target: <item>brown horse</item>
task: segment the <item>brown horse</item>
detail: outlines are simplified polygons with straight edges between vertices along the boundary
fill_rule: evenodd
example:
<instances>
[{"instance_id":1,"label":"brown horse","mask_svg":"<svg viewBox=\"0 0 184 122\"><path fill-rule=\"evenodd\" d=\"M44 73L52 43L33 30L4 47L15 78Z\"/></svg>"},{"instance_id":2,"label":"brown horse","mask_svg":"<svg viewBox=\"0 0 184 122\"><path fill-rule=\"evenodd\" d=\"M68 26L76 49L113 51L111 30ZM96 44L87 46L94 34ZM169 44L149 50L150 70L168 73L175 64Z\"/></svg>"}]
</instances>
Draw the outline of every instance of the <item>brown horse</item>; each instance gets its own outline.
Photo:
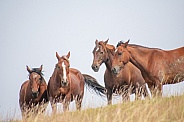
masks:
<instances>
[{"instance_id":1,"label":"brown horse","mask_svg":"<svg viewBox=\"0 0 184 122\"><path fill-rule=\"evenodd\" d=\"M148 91L147 91L145 82L141 74L140 70L133 65L134 64L128 63L127 66L123 69L121 70L119 74L115 74L111 72L113 56L115 49L116 48L112 45L107 44L109 40L105 41L106 42L96 40L95 45L96 43L95 49L94 47L93 54L94 58L93 60L92 69L97 73L102 63L105 63L106 67L106 70L104 76L105 87L107 90L107 96L108 104L112 104L112 95L113 93L117 93L122 95L123 100L128 100L131 93L135 93L136 99L137 99L139 95L140 98L141 93L144 93L144 97L148 95Z\"/></svg>"},{"instance_id":2,"label":"brown horse","mask_svg":"<svg viewBox=\"0 0 184 122\"><path fill-rule=\"evenodd\" d=\"M36 114L41 111L44 112L48 104L47 89L47 85L43 77L42 70L42 64L40 68L34 68L31 70L27 65L27 70L29 73L29 80L25 81L22 85L19 94L19 103L23 118L26 117L30 116L31 113L29 112L34 111L34 114Z\"/></svg>"},{"instance_id":3,"label":"brown horse","mask_svg":"<svg viewBox=\"0 0 184 122\"><path fill-rule=\"evenodd\" d=\"M85 84L91 87L96 93L101 94L106 94L106 89L100 85L98 83L95 78L92 77L88 75L82 74L81 73L79 70L72 68L70 68L69 58L70 56L70 52L65 56L60 57L56 51L56 56L58 60L58 63L57 63L51 78L50 79L48 84L48 88L49 100L50 100L53 112L54 113L56 113L56 103L61 102L59 103L63 103L63 109L64 111L69 110L69 105L71 101L75 100L77 110L80 110L81 108L81 104L83 99L84 91L84 84Z\"/></svg>"},{"instance_id":4,"label":"brown horse","mask_svg":"<svg viewBox=\"0 0 184 122\"><path fill-rule=\"evenodd\" d=\"M162 90L162 85L166 84L170 84L177 83L183 80L184 80L184 47L179 48L177 49L166 51L161 49L153 48L149 48L137 45L132 44L128 44L129 40L125 43L119 42L122 44L116 50L112 66L112 70L116 72L118 72L127 65L129 61L139 68L145 80L150 88L155 89L161 94Z\"/></svg>"}]
</instances>

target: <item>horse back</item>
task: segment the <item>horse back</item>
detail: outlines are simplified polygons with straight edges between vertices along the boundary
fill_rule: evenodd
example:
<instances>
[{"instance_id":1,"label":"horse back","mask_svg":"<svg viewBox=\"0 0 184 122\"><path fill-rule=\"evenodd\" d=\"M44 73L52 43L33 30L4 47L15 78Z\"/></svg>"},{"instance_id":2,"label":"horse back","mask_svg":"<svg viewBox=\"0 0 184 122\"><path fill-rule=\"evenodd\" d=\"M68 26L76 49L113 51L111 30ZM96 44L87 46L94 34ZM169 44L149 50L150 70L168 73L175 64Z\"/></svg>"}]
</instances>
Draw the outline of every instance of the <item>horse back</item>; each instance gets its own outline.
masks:
<instances>
[{"instance_id":1,"label":"horse back","mask_svg":"<svg viewBox=\"0 0 184 122\"><path fill-rule=\"evenodd\" d=\"M78 78L80 83L84 83L84 78L81 72L78 70L74 68L70 68L69 70L70 74L71 74L77 77Z\"/></svg>"},{"instance_id":2,"label":"horse back","mask_svg":"<svg viewBox=\"0 0 184 122\"><path fill-rule=\"evenodd\" d=\"M172 81L176 79L176 76L183 77L184 71L184 47L183 47L172 50L166 50L156 49L152 50L152 52L149 59L147 67L148 67L147 74L149 78L150 82L151 81L159 80L163 84L170 84L175 82ZM180 80L179 80L177 81L182 81Z\"/></svg>"}]
</instances>

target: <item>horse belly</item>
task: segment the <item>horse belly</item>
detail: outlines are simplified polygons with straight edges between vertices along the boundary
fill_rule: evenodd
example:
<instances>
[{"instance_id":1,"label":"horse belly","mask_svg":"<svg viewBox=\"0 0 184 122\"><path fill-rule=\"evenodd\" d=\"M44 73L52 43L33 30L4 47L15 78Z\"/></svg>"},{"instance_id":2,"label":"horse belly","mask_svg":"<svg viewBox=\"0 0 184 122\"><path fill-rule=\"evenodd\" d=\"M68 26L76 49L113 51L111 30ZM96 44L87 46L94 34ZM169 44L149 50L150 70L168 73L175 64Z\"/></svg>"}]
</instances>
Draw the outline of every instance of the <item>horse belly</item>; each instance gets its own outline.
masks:
<instances>
[{"instance_id":1,"label":"horse belly","mask_svg":"<svg viewBox=\"0 0 184 122\"><path fill-rule=\"evenodd\" d=\"M178 58L171 61L166 64L165 65L165 70L163 72L163 76L161 80L162 80L163 84L171 84L181 82L183 79L184 81L184 56L179 58Z\"/></svg>"}]
</instances>

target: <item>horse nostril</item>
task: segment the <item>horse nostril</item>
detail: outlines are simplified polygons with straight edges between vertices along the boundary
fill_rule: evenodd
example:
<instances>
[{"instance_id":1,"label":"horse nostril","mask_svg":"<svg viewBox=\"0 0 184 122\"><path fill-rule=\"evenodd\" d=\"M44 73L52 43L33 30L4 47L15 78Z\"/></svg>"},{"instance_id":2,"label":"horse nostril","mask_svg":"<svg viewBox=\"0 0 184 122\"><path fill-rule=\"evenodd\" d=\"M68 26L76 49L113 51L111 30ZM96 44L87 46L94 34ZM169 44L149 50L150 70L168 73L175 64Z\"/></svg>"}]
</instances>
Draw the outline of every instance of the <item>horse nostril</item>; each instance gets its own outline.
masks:
<instances>
[{"instance_id":1,"label":"horse nostril","mask_svg":"<svg viewBox=\"0 0 184 122\"><path fill-rule=\"evenodd\" d=\"M94 69L97 67L94 65L91 66L93 70Z\"/></svg>"},{"instance_id":2,"label":"horse nostril","mask_svg":"<svg viewBox=\"0 0 184 122\"><path fill-rule=\"evenodd\" d=\"M32 96L35 98L38 96L39 92L37 90L36 92L32 92Z\"/></svg>"},{"instance_id":3,"label":"horse nostril","mask_svg":"<svg viewBox=\"0 0 184 122\"><path fill-rule=\"evenodd\" d=\"M116 68L113 68L111 69L112 73L116 74Z\"/></svg>"},{"instance_id":4,"label":"horse nostril","mask_svg":"<svg viewBox=\"0 0 184 122\"><path fill-rule=\"evenodd\" d=\"M68 82L63 80L60 82L62 82L62 86L67 86L68 84Z\"/></svg>"},{"instance_id":5,"label":"horse nostril","mask_svg":"<svg viewBox=\"0 0 184 122\"><path fill-rule=\"evenodd\" d=\"M97 65L93 65L91 66L94 71L97 72L99 70L99 66Z\"/></svg>"}]
</instances>

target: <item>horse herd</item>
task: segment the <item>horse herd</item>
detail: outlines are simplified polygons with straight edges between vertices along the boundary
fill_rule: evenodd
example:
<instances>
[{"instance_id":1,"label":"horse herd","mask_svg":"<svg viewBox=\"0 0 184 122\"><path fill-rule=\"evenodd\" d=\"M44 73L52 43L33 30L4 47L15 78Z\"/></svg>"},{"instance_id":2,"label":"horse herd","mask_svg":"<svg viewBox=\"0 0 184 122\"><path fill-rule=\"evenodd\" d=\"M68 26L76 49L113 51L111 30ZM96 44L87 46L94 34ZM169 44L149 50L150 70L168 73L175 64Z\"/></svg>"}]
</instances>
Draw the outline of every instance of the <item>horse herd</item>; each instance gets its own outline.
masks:
<instances>
[{"instance_id":1,"label":"horse herd","mask_svg":"<svg viewBox=\"0 0 184 122\"><path fill-rule=\"evenodd\" d=\"M86 74L82 74L79 70L74 68L70 68L70 61L69 63L70 52L66 55L60 56L56 51L56 57L58 61L56 65L53 73L47 85L43 77L42 69L42 65L38 68L30 69L27 65L27 70L29 74L29 79L22 84L19 95L19 103L23 118L26 117L30 111L35 111L32 113L38 113L42 107L41 112L44 112L47 106L49 101L50 101L53 113L56 113L57 109L56 103L63 103L63 111L68 111L70 102L75 100L77 110L81 110L81 104L83 99L84 91L84 85L95 91L99 96L106 95L107 97L108 104L112 104L112 95L115 94L122 96L123 101L128 101L130 94L135 93L135 99L139 99L143 96L146 97L151 98L151 94L149 90L150 88L153 95L161 95L162 91L162 85L167 84L171 84L175 83L180 82L184 79L184 47L172 50L166 51L161 49L144 47L139 45L129 44L129 39L126 43L120 41L115 48L113 45L108 44L108 40L104 41L100 41L96 40L95 45L93 52L94 59L93 57L92 69L97 73L103 62L105 64L106 68L104 75L104 79L105 87L101 86L94 77Z\"/></svg>"}]
</instances>

